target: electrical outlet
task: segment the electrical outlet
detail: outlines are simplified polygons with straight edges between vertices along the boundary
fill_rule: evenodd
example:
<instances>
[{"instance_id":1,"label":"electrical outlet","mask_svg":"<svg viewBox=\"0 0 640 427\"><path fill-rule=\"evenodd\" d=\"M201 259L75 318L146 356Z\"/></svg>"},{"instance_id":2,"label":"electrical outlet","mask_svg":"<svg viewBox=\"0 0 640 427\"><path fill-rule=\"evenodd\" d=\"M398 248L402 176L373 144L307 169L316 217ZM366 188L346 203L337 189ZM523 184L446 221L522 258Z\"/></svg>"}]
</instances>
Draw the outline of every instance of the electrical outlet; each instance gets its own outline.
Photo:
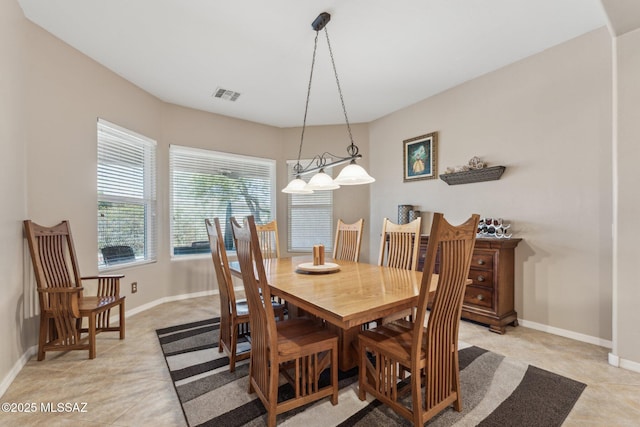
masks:
<instances>
[{"instance_id":1,"label":"electrical outlet","mask_svg":"<svg viewBox=\"0 0 640 427\"><path fill-rule=\"evenodd\" d=\"M138 289L137 288L137 282L132 282L131 285L131 293L136 293Z\"/></svg>"}]
</instances>

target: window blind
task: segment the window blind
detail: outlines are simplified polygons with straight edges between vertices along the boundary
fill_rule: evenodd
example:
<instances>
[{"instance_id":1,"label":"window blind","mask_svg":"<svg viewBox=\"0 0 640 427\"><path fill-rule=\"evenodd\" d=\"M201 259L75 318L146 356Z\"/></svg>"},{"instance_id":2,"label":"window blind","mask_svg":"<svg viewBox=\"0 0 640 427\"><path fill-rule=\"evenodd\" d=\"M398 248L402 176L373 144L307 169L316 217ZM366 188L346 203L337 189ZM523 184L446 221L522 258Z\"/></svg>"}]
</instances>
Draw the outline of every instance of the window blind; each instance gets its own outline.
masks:
<instances>
[{"instance_id":1,"label":"window blind","mask_svg":"<svg viewBox=\"0 0 640 427\"><path fill-rule=\"evenodd\" d=\"M257 224L269 222L275 217L275 160L219 152L174 145L170 145L171 209L171 237L172 255L177 256L210 252L204 219L219 217L227 249L233 251L233 239L228 222L231 215L240 218L253 214Z\"/></svg>"},{"instance_id":2,"label":"window blind","mask_svg":"<svg viewBox=\"0 0 640 427\"><path fill-rule=\"evenodd\" d=\"M311 252L314 244L324 244L326 253L330 253L333 249L333 191L316 191L312 194L288 194L288 252ZM293 167L297 161L287 161L288 181L294 178ZM310 175L300 177L307 182L314 175ZM324 171L332 177L332 170L328 169ZM304 164L310 162L300 160Z\"/></svg>"},{"instance_id":3,"label":"window blind","mask_svg":"<svg viewBox=\"0 0 640 427\"><path fill-rule=\"evenodd\" d=\"M103 269L116 264L156 261L157 244L156 205L156 141L102 119L98 119L97 128L97 181L98 203L97 211L98 235L98 268Z\"/></svg>"}]
</instances>

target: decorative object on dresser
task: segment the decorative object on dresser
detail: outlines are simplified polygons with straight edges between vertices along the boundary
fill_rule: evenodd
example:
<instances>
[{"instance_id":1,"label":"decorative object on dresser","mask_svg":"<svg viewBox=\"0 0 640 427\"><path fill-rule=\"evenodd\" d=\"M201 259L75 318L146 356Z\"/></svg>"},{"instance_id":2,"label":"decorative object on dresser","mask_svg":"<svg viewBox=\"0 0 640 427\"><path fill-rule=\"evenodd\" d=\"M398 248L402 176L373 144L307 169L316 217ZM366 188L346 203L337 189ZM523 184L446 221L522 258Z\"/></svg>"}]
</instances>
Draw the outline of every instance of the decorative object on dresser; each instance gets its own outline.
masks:
<instances>
[{"instance_id":1,"label":"decorative object on dresser","mask_svg":"<svg viewBox=\"0 0 640 427\"><path fill-rule=\"evenodd\" d=\"M447 167L446 172L439 177L449 185L454 185L486 181L495 180L499 180L506 168L502 166L487 167L487 164L478 157L474 156L469 160L467 165L451 167Z\"/></svg>"},{"instance_id":2,"label":"decorative object on dresser","mask_svg":"<svg viewBox=\"0 0 640 427\"><path fill-rule=\"evenodd\" d=\"M477 233L477 237L485 237L508 238L512 238L512 233L507 230L511 227L511 223L506 223L502 218L481 218L478 227Z\"/></svg>"},{"instance_id":3,"label":"decorative object on dresser","mask_svg":"<svg viewBox=\"0 0 640 427\"><path fill-rule=\"evenodd\" d=\"M470 320L489 325L489 330L501 334L505 333L507 325L518 326L517 314L514 308L514 276L515 248L522 239L518 238L500 239L493 238L477 237L475 244L469 275L473 284L468 285L465 293L462 311L462 319ZM428 235L421 236L418 270L422 270L424 262L428 240ZM436 273L439 272L439 256L436 260Z\"/></svg>"},{"instance_id":4,"label":"decorative object on dresser","mask_svg":"<svg viewBox=\"0 0 640 427\"><path fill-rule=\"evenodd\" d=\"M421 216L421 212L412 205L404 204L402 205L398 205L398 217L397 224L401 225L409 223L413 221Z\"/></svg>"},{"instance_id":5,"label":"decorative object on dresser","mask_svg":"<svg viewBox=\"0 0 640 427\"><path fill-rule=\"evenodd\" d=\"M403 180L406 182L417 180L434 179L438 177L437 170L437 147L438 143L437 132L427 134L408 139L403 141L403 169L404 173Z\"/></svg>"}]
</instances>

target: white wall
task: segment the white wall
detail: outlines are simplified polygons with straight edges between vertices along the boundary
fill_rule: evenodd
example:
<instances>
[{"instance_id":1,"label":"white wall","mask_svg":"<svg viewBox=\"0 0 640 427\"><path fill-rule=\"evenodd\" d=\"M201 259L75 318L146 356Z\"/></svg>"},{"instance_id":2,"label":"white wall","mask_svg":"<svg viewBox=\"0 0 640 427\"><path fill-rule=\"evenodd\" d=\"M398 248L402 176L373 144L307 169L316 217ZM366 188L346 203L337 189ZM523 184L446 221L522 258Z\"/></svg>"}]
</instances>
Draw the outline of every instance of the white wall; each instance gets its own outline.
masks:
<instances>
[{"instance_id":1,"label":"white wall","mask_svg":"<svg viewBox=\"0 0 640 427\"><path fill-rule=\"evenodd\" d=\"M424 212L443 212L452 222L460 222L474 212L489 217L501 217L512 223L514 236L523 238L516 251L515 303L519 318L607 341L611 339L611 227L612 221L611 162L611 47L607 30L603 28L473 80L376 121L370 124L371 172L378 180L371 186L371 236L379 232L384 216L397 220L397 204L415 204ZM442 173L446 167L464 164L476 154L491 165L506 165L506 171L499 181L449 186L440 179L402 183L403 140L434 131L439 133L438 168ZM378 241L372 238L369 249L371 258L378 252Z\"/></svg>"}]
</instances>

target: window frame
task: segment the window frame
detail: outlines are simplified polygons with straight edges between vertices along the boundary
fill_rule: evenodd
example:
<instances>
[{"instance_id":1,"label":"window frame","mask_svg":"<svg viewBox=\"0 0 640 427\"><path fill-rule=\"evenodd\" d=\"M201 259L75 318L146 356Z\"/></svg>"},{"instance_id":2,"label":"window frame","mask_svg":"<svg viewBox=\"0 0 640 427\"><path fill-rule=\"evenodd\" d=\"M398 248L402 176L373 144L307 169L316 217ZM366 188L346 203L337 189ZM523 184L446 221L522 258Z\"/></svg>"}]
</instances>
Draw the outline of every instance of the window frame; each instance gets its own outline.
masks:
<instances>
[{"instance_id":1,"label":"window frame","mask_svg":"<svg viewBox=\"0 0 640 427\"><path fill-rule=\"evenodd\" d=\"M143 256L130 261L109 264L101 260L101 248L97 245L97 263L99 272L104 272L153 263L157 262L158 247L157 194L157 142L151 138L98 117L96 128L97 141L96 178L97 203L96 208L99 213L100 203L121 203L127 205L138 205L143 207L144 213L144 240ZM143 171L142 176L143 197L132 197L117 195L104 195L100 193L100 144L113 144L101 139L101 131L120 134L123 141L143 151L143 160L140 164ZM100 227L98 223L97 231L97 244L100 241ZM112 145L106 149L118 149Z\"/></svg>"},{"instance_id":2,"label":"window frame","mask_svg":"<svg viewBox=\"0 0 640 427\"><path fill-rule=\"evenodd\" d=\"M276 219L277 207L276 188L277 166L276 160L262 157L245 155L192 147L176 144L171 144L169 148L169 248L168 248L171 261L177 261L200 258L205 258L210 256L210 248L195 250L191 253L175 254L174 237L174 231L175 227L174 218L174 205L175 201L174 175L175 161L174 156L177 152L181 155L190 155L214 161L226 161L247 162L266 167L269 171L269 208L270 210L269 221ZM231 256L235 256L235 250L226 249ZM205 230L204 219L202 217L202 230ZM213 215L205 217L211 219ZM226 224L220 224L225 228Z\"/></svg>"}]
</instances>

